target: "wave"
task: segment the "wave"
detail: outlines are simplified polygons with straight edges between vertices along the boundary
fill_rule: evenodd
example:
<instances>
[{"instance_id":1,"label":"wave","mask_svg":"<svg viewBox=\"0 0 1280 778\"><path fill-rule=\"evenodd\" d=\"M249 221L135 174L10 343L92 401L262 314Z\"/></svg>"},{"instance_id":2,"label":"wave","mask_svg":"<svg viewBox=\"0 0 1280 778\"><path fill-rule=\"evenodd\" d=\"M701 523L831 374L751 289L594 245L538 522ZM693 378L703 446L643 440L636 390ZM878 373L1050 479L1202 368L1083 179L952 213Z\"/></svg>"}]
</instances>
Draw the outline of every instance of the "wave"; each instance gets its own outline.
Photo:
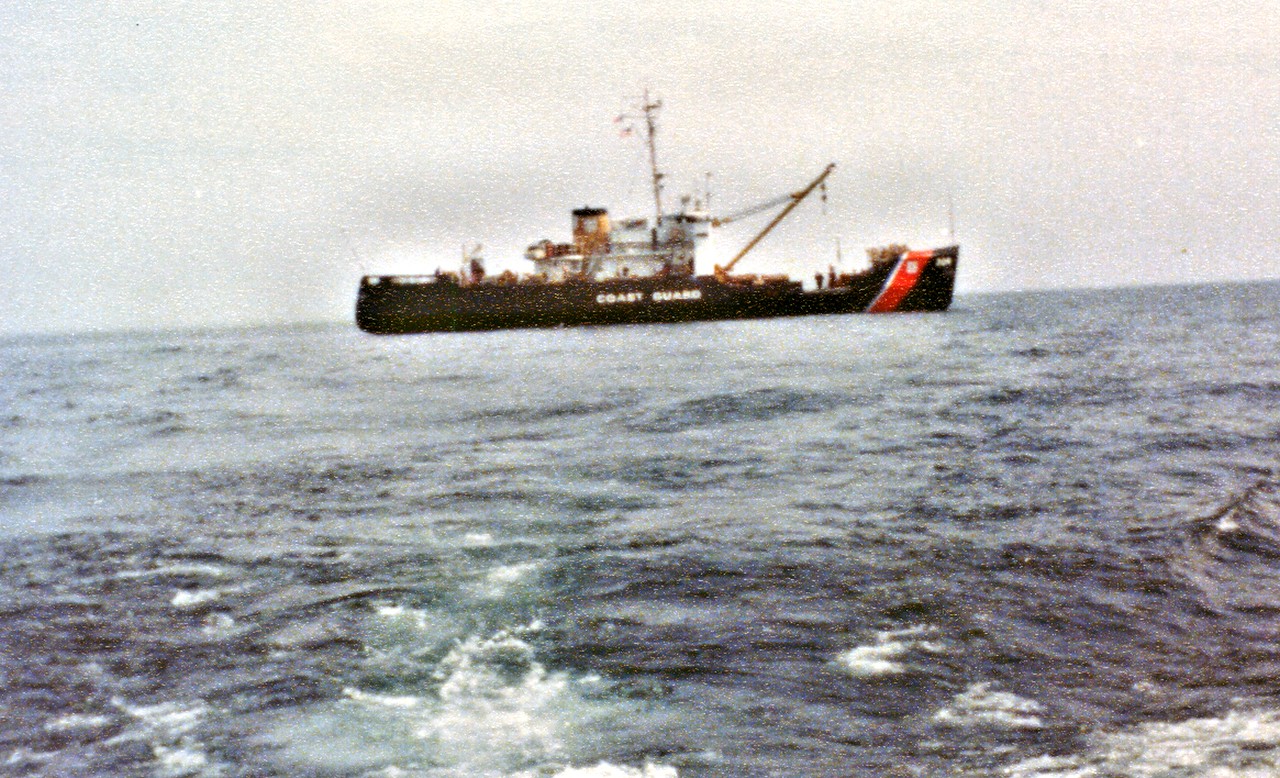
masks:
<instances>
[{"instance_id":1,"label":"wave","mask_svg":"<svg viewBox=\"0 0 1280 778\"><path fill-rule=\"evenodd\" d=\"M1238 498L1213 515L1205 519L1200 528L1202 533L1211 525L1213 536L1220 540L1222 544L1236 552L1269 559L1280 559L1280 484L1270 478L1264 478L1247 490Z\"/></svg>"},{"instance_id":2,"label":"wave","mask_svg":"<svg viewBox=\"0 0 1280 778\"><path fill-rule=\"evenodd\" d=\"M993 683L973 683L963 692L955 696L949 703L934 714L933 721L940 726L968 728L988 728L1014 730L1041 730L1044 726L1042 719L1044 708L1040 703L1006 691L997 690Z\"/></svg>"},{"instance_id":3,"label":"wave","mask_svg":"<svg viewBox=\"0 0 1280 778\"><path fill-rule=\"evenodd\" d=\"M853 676L866 679L901 674L911 669L908 659L913 655L922 652L933 654L942 653L947 649L940 641L928 639L936 634L936 629L920 626L901 629L882 631L877 634L875 642L867 645L857 646L841 654L837 659L838 663Z\"/></svg>"},{"instance_id":4,"label":"wave","mask_svg":"<svg viewBox=\"0 0 1280 778\"><path fill-rule=\"evenodd\" d=\"M1153 456L1165 456L1178 453L1187 452L1211 455L1220 455L1241 450L1246 450L1256 442L1251 436L1237 434L1222 430L1182 430L1174 432L1153 433L1143 438L1139 445L1144 452Z\"/></svg>"},{"instance_id":5,"label":"wave","mask_svg":"<svg viewBox=\"0 0 1280 778\"><path fill-rule=\"evenodd\" d=\"M294 463L279 468L243 469L221 468L213 470L191 472L191 487L204 498L206 506L229 503L241 510L265 511L284 510L304 514L320 510L344 507L354 503L363 505L364 500L384 497L388 488L412 478L415 474L413 467L399 462L357 461ZM295 496L289 500L282 499L281 495Z\"/></svg>"},{"instance_id":6,"label":"wave","mask_svg":"<svg viewBox=\"0 0 1280 778\"><path fill-rule=\"evenodd\" d=\"M181 589L176 591L171 601L172 606L179 609L190 610L208 608L220 598L221 592L216 589L197 589L193 590Z\"/></svg>"},{"instance_id":7,"label":"wave","mask_svg":"<svg viewBox=\"0 0 1280 778\"><path fill-rule=\"evenodd\" d=\"M665 452L659 455L621 458L605 462L590 462L577 469L586 480L607 484L616 483L648 487L670 492L679 492L691 489L700 489L767 478L772 475L769 460L759 454L747 453L735 457L682 455L678 453Z\"/></svg>"},{"instance_id":8,"label":"wave","mask_svg":"<svg viewBox=\"0 0 1280 778\"><path fill-rule=\"evenodd\" d=\"M1280 381L1257 381L1244 380L1238 381L1203 382L1190 384L1180 392L1181 396L1191 401L1202 402L1205 397L1239 399L1251 402L1274 402L1280 395Z\"/></svg>"},{"instance_id":9,"label":"wave","mask_svg":"<svg viewBox=\"0 0 1280 778\"><path fill-rule=\"evenodd\" d=\"M1237 710L1220 716L1169 722L1152 722L1121 731L1091 735L1088 750L1083 754L1064 756L1046 755L1020 761L1002 771L1010 778L1105 778L1109 776L1178 776L1186 778L1213 778L1217 776L1234 776L1238 778L1263 778L1277 775L1280 770L1280 712L1269 710Z\"/></svg>"},{"instance_id":10,"label":"wave","mask_svg":"<svg viewBox=\"0 0 1280 778\"><path fill-rule=\"evenodd\" d=\"M1064 407L1075 406L1110 408L1119 405L1131 404L1141 399L1139 393L1130 382L1117 377L1084 376L1052 385L1028 386L999 386L977 395L974 399L982 405L994 407L1021 407L1058 412Z\"/></svg>"},{"instance_id":11,"label":"wave","mask_svg":"<svg viewBox=\"0 0 1280 778\"><path fill-rule=\"evenodd\" d=\"M112 738L111 744L118 745L129 742L137 742L150 747L157 774L163 776L211 775L222 774L228 766L220 763L209 754L208 746L200 739L200 730L211 710L203 701L184 703L172 701L149 705L134 705L117 698L112 703L132 720L124 731Z\"/></svg>"},{"instance_id":12,"label":"wave","mask_svg":"<svg viewBox=\"0 0 1280 778\"><path fill-rule=\"evenodd\" d=\"M144 579L192 579L221 578L228 575L228 569L226 565L202 561L188 561L167 563L152 568L136 570L122 570L113 574L112 577L119 580Z\"/></svg>"},{"instance_id":13,"label":"wave","mask_svg":"<svg viewBox=\"0 0 1280 778\"><path fill-rule=\"evenodd\" d=\"M775 388L767 388L738 393L717 394L683 402L646 420L628 426L640 432L669 433L704 427L744 422L763 422L793 414L821 413L853 403L854 399L846 394Z\"/></svg>"},{"instance_id":14,"label":"wave","mask_svg":"<svg viewBox=\"0 0 1280 778\"><path fill-rule=\"evenodd\" d=\"M0 477L0 487L21 487L44 483L51 479L46 478L48 477L32 474L21 474L17 475Z\"/></svg>"},{"instance_id":15,"label":"wave","mask_svg":"<svg viewBox=\"0 0 1280 778\"><path fill-rule=\"evenodd\" d=\"M1267 475L1220 509L1191 523L1183 541L1179 570L1203 597L1205 605L1215 612L1280 617L1280 593L1274 585L1280 574L1280 485L1274 475ZM1270 625L1280 635L1280 620ZM1251 626L1267 626L1254 621Z\"/></svg>"},{"instance_id":16,"label":"wave","mask_svg":"<svg viewBox=\"0 0 1280 778\"><path fill-rule=\"evenodd\" d=\"M677 778L676 769L645 760L637 767L602 759L577 742L585 730L635 715L629 704L608 700L600 692L601 678L548 668L538 659L535 642L543 626L535 623L458 638L438 660L414 650L406 661L415 661L428 673L418 682L368 684L359 682L346 686L339 697L307 708L285 711L263 734L273 751L271 759L289 773L399 774L430 764L430 776L486 775L511 777L560 776L567 778ZM408 613L395 605L380 610L382 617L401 621ZM394 646L382 645L378 652L395 651ZM411 636L408 647L416 646L419 638Z\"/></svg>"},{"instance_id":17,"label":"wave","mask_svg":"<svg viewBox=\"0 0 1280 778\"><path fill-rule=\"evenodd\" d=\"M593 767L567 768L556 773L550 778L677 778L678 774L676 768L647 762L643 768L634 768L612 764L602 761ZM519 775L514 778L523 778L528 775L532 778L533 773Z\"/></svg>"},{"instance_id":18,"label":"wave","mask_svg":"<svg viewBox=\"0 0 1280 778\"><path fill-rule=\"evenodd\" d=\"M535 423L539 422L563 420L600 414L624 407L625 403L614 401L588 402L571 401L563 403L540 406L527 406L481 411L463 417L463 421L484 421L505 420Z\"/></svg>"}]
</instances>

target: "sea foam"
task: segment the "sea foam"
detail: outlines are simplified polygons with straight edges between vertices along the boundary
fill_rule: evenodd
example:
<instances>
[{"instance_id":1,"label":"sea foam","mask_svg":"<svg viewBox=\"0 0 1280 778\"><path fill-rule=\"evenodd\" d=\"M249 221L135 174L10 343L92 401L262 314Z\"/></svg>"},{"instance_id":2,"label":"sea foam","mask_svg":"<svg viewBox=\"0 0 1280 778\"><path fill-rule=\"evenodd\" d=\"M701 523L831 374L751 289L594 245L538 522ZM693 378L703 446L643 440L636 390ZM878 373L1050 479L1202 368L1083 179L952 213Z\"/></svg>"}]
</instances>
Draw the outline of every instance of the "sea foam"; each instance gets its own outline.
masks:
<instances>
[{"instance_id":1,"label":"sea foam","mask_svg":"<svg viewBox=\"0 0 1280 778\"><path fill-rule=\"evenodd\" d=\"M207 716L209 709L205 703L186 704L173 702L144 706L135 706L116 698L112 703L135 720L135 724L111 739L110 743L139 741L149 745L155 761L157 775L166 778L191 775L198 771L217 774L223 766L211 763L204 746L194 733Z\"/></svg>"},{"instance_id":2,"label":"sea foam","mask_svg":"<svg viewBox=\"0 0 1280 778\"><path fill-rule=\"evenodd\" d=\"M641 768L635 768L616 765L603 761L591 767L568 768L554 774L553 778L678 778L678 773L674 767L647 763Z\"/></svg>"},{"instance_id":3,"label":"sea foam","mask_svg":"<svg viewBox=\"0 0 1280 778\"><path fill-rule=\"evenodd\" d=\"M216 600L221 596L218 590L210 589L206 590L177 590L170 603L176 608L185 609L195 608Z\"/></svg>"},{"instance_id":4,"label":"sea foam","mask_svg":"<svg viewBox=\"0 0 1280 778\"><path fill-rule=\"evenodd\" d=\"M1006 729L1033 730L1043 728L1040 716L1044 709L1039 703L1008 692L996 691L991 683L977 683L971 685L962 693L955 696L949 705L937 711L932 719L940 725L964 727L982 726Z\"/></svg>"},{"instance_id":5,"label":"sea foam","mask_svg":"<svg viewBox=\"0 0 1280 778\"><path fill-rule=\"evenodd\" d=\"M1102 778L1115 775L1157 776L1172 775L1195 778L1271 778L1280 773L1280 711L1232 711L1223 716L1172 722L1149 723L1131 729L1093 736L1087 753L1070 756L1043 756L1018 762L1003 771L1010 778Z\"/></svg>"},{"instance_id":6,"label":"sea foam","mask_svg":"<svg viewBox=\"0 0 1280 778\"><path fill-rule=\"evenodd\" d=\"M279 745L277 756L283 767L302 772L315 769L373 775L417 774L414 766L427 762L437 765L441 776L481 775L548 778L563 773L570 778L674 778L674 773L655 766L619 767L606 763L592 767L573 766L573 738L599 721L627 714L615 702L600 701L592 691L601 680L592 674L577 678L567 672L547 669L538 660L531 641L542 625L537 623L457 640L434 665L429 683L414 682L395 689L346 687L342 699L317 705L305 713L295 712L270 730L268 737ZM413 610L386 605L377 611L382 618L413 620Z\"/></svg>"},{"instance_id":7,"label":"sea foam","mask_svg":"<svg viewBox=\"0 0 1280 778\"><path fill-rule=\"evenodd\" d=\"M942 653L946 648L941 642L924 639L933 634L935 630L923 626L896 630L878 632L875 643L856 647L839 655L836 660L848 672L857 677L866 678L904 673L908 667L903 658L913 651L921 651L929 653Z\"/></svg>"}]
</instances>

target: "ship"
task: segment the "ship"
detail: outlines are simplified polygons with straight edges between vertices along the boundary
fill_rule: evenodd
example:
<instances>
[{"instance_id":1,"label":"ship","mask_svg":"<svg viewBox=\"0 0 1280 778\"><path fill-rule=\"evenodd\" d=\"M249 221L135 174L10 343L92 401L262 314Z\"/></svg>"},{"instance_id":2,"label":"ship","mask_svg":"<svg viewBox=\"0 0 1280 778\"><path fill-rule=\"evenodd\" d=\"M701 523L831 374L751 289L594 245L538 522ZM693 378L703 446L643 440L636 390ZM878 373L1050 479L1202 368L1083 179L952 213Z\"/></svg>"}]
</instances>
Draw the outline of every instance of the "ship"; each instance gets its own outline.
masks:
<instances>
[{"instance_id":1,"label":"ship","mask_svg":"<svg viewBox=\"0 0 1280 778\"><path fill-rule=\"evenodd\" d=\"M651 100L646 92L638 111L628 117L645 128L655 208L653 218L612 221L606 208L584 207L571 211L571 242L559 243L544 239L529 246L524 257L533 267L532 272L487 274L477 248L465 252L460 270L426 274L366 275L360 279L354 320L360 329L371 334L402 334L573 326L664 323L861 313L942 312L951 306L959 255L958 245L913 250L901 243L867 249L868 265L855 272L838 271L834 264L813 274L812 285L784 274L734 273L735 265L817 189L825 195L825 182L836 166L832 162L803 189L723 217L713 217L702 201L683 197L678 211L667 213L662 205L663 175L658 169L655 138L660 100ZM730 261L707 274L696 274L697 257L714 229L778 206L782 209Z\"/></svg>"}]
</instances>

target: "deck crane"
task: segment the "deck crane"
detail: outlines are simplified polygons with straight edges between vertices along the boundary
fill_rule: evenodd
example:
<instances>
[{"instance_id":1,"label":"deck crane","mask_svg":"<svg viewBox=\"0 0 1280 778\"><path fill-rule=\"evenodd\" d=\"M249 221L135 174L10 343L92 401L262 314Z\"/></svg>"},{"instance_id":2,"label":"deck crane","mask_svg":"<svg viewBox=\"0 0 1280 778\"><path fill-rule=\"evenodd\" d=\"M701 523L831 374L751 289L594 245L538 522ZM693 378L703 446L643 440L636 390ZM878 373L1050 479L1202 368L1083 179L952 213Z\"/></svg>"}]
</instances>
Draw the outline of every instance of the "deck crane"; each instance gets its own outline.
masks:
<instances>
[{"instance_id":1,"label":"deck crane","mask_svg":"<svg viewBox=\"0 0 1280 778\"><path fill-rule=\"evenodd\" d=\"M720 226L772 208L784 203L789 204L776 216L742 249L723 267L715 265L714 273L717 278L723 280L737 263L752 249L779 223L816 188L823 183L837 165L831 163L812 181L802 190L751 207L725 217L712 220L712 226Z\"/></svg>"},{"instance_id":2,"label":"deck crane","mask_svg":"<svg viewBox=\"0 0 1280 778\"><path fill-rule=\"evenodd\" d=\"M717 228L771 209L795 199L796 193L788 193L725 216L711 218L711 225Z\"/></svg>"}]
</instances>

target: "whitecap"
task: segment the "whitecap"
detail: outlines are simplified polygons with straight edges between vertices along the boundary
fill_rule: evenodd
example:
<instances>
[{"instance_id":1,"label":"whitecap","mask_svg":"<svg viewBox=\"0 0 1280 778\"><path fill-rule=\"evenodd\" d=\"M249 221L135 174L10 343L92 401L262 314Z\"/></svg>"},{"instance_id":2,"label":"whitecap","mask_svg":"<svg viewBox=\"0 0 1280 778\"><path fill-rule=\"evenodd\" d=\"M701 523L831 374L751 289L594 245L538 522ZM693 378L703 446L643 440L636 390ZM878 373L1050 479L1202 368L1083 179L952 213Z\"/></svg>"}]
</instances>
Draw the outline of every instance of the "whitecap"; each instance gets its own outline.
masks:
<instances>
[{"instance_id":1,"label":"whitecap","mask_svg":"<svg viewBox=\"0 0 1280 778\"><path fill-rule=\"evenodd\" d=\"M38 765L43 765L60 755L58 751L40 752L20 747L11 752L4 764L9 767L30 769Z\"/></svg>"},{"instance_id":2,"label":"whitecap","mask_svg":"<svg viewBox=\"0 0 1280 778\"><path fill-rule=\"evenodd\" d=\"M936 712L933 717L934 722L947 726L986 726L1007 729L1039 729L1044 726L1038 714L1043 713L1043 707L1035 701L1007 692L995 691L991 683L977 683L971 685L962 693L955 696L949 705Z\"/></svg>"},{"instance_id":3,"label":"whitecap","mask_svg":"<svg viewBox=\"0 0 1280 778\"><path fill-rule=\"evenodd\" d=\"M211 764L203 745L192 734L208 713L208 707L202 702L187 704L172 702L146 706L134 706L115 698L113 704L136 720L137 723L111 739L109 743L139 741L149 744L156 761L158 775L164 778L190 775L198 770L207 774L220 774L222 765Z\"/></svg>"},{"instance_id":4,"label":"whitecap","mask_svg":"<svg viewBox=\"0 0 1280 778\"><path fill-rule=\"evenodd\" d=\"M1188 778L1272 778L1280 773L1280 711L1233 711L1222 716L1171 722L1149 723L1126 730L1091 736L1089 751L1079 755L1056 757L1042 756L1022 761L1005 769L1004 773L1011 778L1101 778L1113 775L1176 775Z\"/></svg>"},{"instance_id":5,"label":"whitecap","mask_svg":"<svg viewBox=\"0 0 1280 778\"><path fill-rule=\"evenodd\" d=\"M883 641L873 645L856 647L840 655L838 660L852 675L865 678L900 673L905 670L905 665L896 660L908 651L908 644L901 642Z\"/></svg>"},{"instance_id":6,"label":"whitecap","mask_svg":"<svg viewBox=\"0 0 1280 778\"><path fill-rule=\"evenodd\" d=\"M503 597L514 587L523 585L536 573L540 566L538 562L524 562L508 565L499 566L491 569L486 573L482 583L477 587L479 596L486 599L495 599Z\"/></svg>"},{"instance_id":7,"label":"whitecap","mask_svg":"<svg viewBox=\"0 0 1280 778\"><path fill-rule=\"evenodd\" d=\"M364 692L358 689L347 687L343 689L344 696L354 700L384 707L405 709L419 707L423 702L420 697L409 695L383 695Z\"/></svg>"},{"instance_id":8,"label":"whitecap","mask_svg":"<svg viewBox=\"0 0 1280 778\"><path fill-rule=\"evenodd\" d=\"M234 618L224 613L217 613L207 616L201 626L201 631L206 637L213 638L227 636L231 635L236 624Z\"/></svg>"},{"instance_id":9,"label":"whitecap","mask_svg":"<svg viewBox=\"0 0 1280 778\"><path fill-rule=\"evenodd\" d=\"M646 763L643 768L637 768L616 765L603 761L592 767L567 768L554 774L552 778L679 778L676 768L669 766Z\"/></svg>"},{"instance_id":10,"label":"whitecap","mask_svg":"<svg viewBox=\"0 0 1280 778\"><path fill-rule=\"evenodd\" d=\"M43 728L48 732L65 732L102 729L110 725L114 721L111 717L104 715L68 714L51 720L45 723Z\"/></svg>"},{"instance_id":11,"label":"whitecap","mask_svg":"<svg viewBox=\"0 0 1280 778\"><path fill-rule=\"evenodd\" d=\"M527 562L513 565L497 567L489 571L486 577L488 581L496 583L512 583L522 580L538 569L538 564L534 562Z\"/></svg>"},{"instance_id":12,"label":"whitecap","mask_svg":"<svg viewBox=\"0 0 1280 778\"><path fill-rule=\"evenodd\" d=\"M196 726L207 712L207 707L202 703L188 705L172 702L146 706L133 706L116 698L114 705L142 723L147 731L160 733L170 737L186 733Z\"/></svg>"},{"instance_id":13,"label":"whitecap","mask_svg":"<svg viewBox=\"0 0 1280 778\"><path fill-rule=\"evenodd\" d=\"M465 633L466 626L458 615L431 609L384 603L374 606L376 618L370 621L364 636L367 646L377 656L389 661L397 661L426 652L434 654L452 640Z\"/></svg>"},{"instance_id":14,"label":"whitecap","mask_svg":"<svg viewBox=\"0 0 1280 778\"><path fill-rule=\"evenodd\" d=\"M398 605L378 605L375 612L385 620L398 626L408 626L422 632L427 630L429 623L426 612L420 609L409 608Z\"/></svg>"},{"instance_id":15,"label":"whitecap","mask_svg":"<svg viewBox=\"0 0 1280 778\"><path fill-rule=\"evenodd\" d=\"M200 746L186 738L177 746L153 745L153 753L159 768L159 774L163 776L187 776L207 766L209 761L208 757Z\"/></svg>"},{"instance_id":16,"label":"whitecap","mask_svg":"<svg viewBox=\"0 0 1280 778\"><path fill-rule=\"evenodd\" d=\"M836 661L855 677L867 678L904 673L908 667L901 659L911 651L922 651L930 653L942 653L946 648L941 642L922 639L936 631L931 627L916 626L903 629L878 632L875 644L855 647L839 655Z\"/></svg>"},{"instance_id":17,"label":"whitecap","mask_svg":"<svg viewBox=\"0 0 1280 778\"><path fill-rule=\"evenodd\" d=\"M486 639L473 636L457 644L439 663L434 675L443 682L438 693L443 700L464 697L488 697L505 695L526 686L535 686L545 681L547 677L545 669L535 661L533 648L516 633L504 631Z\"/></svg>"},{"instance_id":18,"label":"whitecap","mask_svg":"<svg viewBox=\"0 0 1280 778\"><path fill-rule=\"evenodd\" d=\"M1115 734L1104 740L1103 753L1108 761L1133 765L1133 769L1146 773L1155 773L1190 767L1200 768L1203 774L1224 773L1224 768L1254 768L1230 773L1234 775L1276 775L1280 764L1280 712L1230 712L1225 716L1166 723L1146 724L1133 731Z\"/></svg>"},{"instance_id":19,"label":"whitecap","mask_svg":"<svg viewBox=\"0 0 1280 778\"><path fill-rule=\"evenodd\" d=\"M218 590L208 589L210 590L178 590L170 602L174 607L185 609L194 608L216 600L221 596Z\"/></svg>"},{"instance_id":20,"label":"whitecap","mask_svg":"<svg viewBox=\"0 0 1280 778\"><path fill-rule=\"evenodd\" d=\"M192 563L188 564L173 564L145 570L127 570L117 572L113 577L120 580L155 578L159 577L174 576L220 578L226 576L226 570L222 567L216 565L203 563Z\"/></svg>"},{"instance_id":21,"label":"whitecap","mask_svg":"<svg viewBox=\"0 0 1280 778\"><path fill-rule=\"evenodd\" d=\"M1033 759L1025 760L1004 770L1004 774L1012 778L1094 778L1099 775L1096 770L1090 767L1082 767L1078 759L1070 757L1057 757L1045 755Z\"/></svg>"},{"instance_id":22,"label":"whitecap","mask_svg":"<svg viewBox=\"0 0 1280 778\"><path fill-rule=\"evenodd\" d=\"M271 758L285 774L333 773L392 776L401 768L417 776L416 765L430 763L440 770L431 774L550 778L567 769L594 770L606 768L573 766L574 741L584 732L636 713L631 702L600 698L593 690L604 681L594 674L580 676L542 666L530 639L543 625L536 623L455 641L433 668L433 684L426 690L416 684L410 689L348 687L339 700L325 702L303 711L294 711L266 729L265 737L276 746ZM631 767L625 778L675 778L667 767ZM404 612L388 606L386 616L404 618ZM609 773L568 773L568 777L591 775L613 778Z\"/></svg>"}]
</instances>

